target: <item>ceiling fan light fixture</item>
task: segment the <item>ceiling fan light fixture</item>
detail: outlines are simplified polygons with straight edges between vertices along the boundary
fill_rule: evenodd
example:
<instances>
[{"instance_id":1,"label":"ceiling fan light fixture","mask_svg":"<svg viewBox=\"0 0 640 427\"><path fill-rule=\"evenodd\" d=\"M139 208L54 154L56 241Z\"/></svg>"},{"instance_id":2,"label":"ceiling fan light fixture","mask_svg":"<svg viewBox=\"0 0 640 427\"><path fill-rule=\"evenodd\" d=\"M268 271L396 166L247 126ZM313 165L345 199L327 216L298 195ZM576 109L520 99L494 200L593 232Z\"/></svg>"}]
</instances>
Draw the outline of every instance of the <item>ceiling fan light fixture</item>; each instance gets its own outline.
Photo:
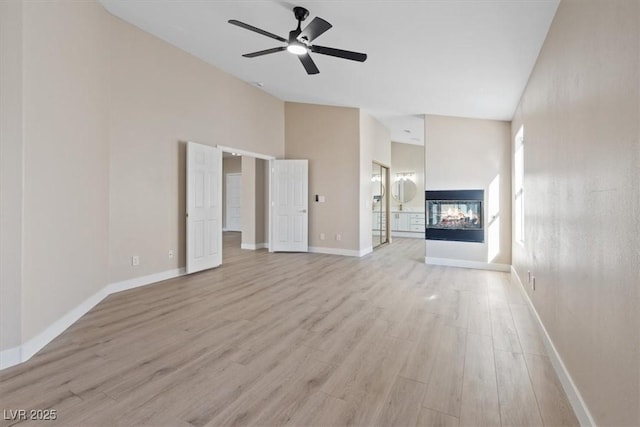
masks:
<instances>
[{"instance_id":1,"label":"ceiling fan light fixture","mask_svg":"<svg viewBox=\"0 0 640 427\"><path fill-rule=\"evenodd\" d=\"M287 47L287 51L291 53L300 56L298 55L303 55L308 53L308 51L307 47L303 44L299 42L290 42Z\"/></svg>"},{"instance_id":2,"label":"ceiling fan light fixture","mask_svg":"<svg viewBox=\"0 0 640 427\"><path fill-rule=\"evenodd\" d=\"M297 56L308 75L314 75L319 73L319 70L311 57L311 53L325 55L354 61L363 62L367 59L367 55L363 53L350 51L312 44L314 40L323 34L333 26L322 18L316 17L302 30L301 24L309 15L309 11L302 7L293 7L294 15L297 21L297 27L289 32L288 39L234 19L229 20L228 23L239 27L284 43L284 44L277 47L244 54L242 56L246 58L254 58L276 53L286 51Z\"/></svg>"}]
</instances>

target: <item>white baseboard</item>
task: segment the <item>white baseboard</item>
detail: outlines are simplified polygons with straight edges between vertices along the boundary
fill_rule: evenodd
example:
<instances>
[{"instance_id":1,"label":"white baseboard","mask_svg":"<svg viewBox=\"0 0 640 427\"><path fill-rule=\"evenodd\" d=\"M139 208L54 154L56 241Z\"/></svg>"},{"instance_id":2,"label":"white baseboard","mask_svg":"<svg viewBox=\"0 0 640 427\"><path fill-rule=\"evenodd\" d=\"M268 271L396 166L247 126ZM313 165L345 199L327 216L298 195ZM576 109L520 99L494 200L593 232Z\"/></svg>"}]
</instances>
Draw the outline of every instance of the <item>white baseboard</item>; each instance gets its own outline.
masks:
<instances>
[{"instance_id":1,"label":"white baseboard","mask_svg":"<svg viewBox=\"0 0 640 427\"><path fill-rule=\"evenodd\" d=\"M493 271L507 272L511 271L511 266L506 264L490 263L455 259L443 258L425 257L425 264L457 267L464 268L488 270Z\"/></svg>"},{"instance_id":2,"label":"white baseboard","mask_svg":"<svg viewBox=\"0 0 640 427\"><path fill-rule=\"evenodd\" d=\"M251 250L255 250L259 249L268 248L268 244L266 243L251 244L249 243L242 243L241 245L241 249Z\"/></svg>"},{"instance_id":3,"label":"white baseboard","mask_svg":"<svg viewBox=\"0 0 640 427\"><path fill-rule=\"evenodd\" d=\"M15 347L0 351L0 370L16 365L22 362L21 355L21 346Z\"/></svg>"},{"instance_id":4,"label":"white baseboard","mask_svg":"<svg viewBox=\"0 0 640 427\"><path fill-rule=\"evenodd\" d=\"M183 266L183 268L174 269L163 272L127 280L110 284L106 287L107 291L107 295L131 289L156 283L162 281L182 276L186 274L186 270Z\"/></svg>"},{"instance_id":5,"label":"white baseboard","mask_svg":"<svg viewBox=\"0 0 640 427\"><path fill-rule=\"evenodd\" d=\"M354 250L338 248L313 247L309 247L309 252L312 253L328 254L333 255L360 257L361 250Z\"/></svg>"},{"instance_id":6,"label":"white baseboard","mask_svg":"<svg viewBox=\"0 0 640 427\"><path fill-rule=\"evenodd\" d=\"M522 282L513 266L510 271L517 281L530 309L534 316L541 331L544 344L549 358L579 422L582 427L595 427L596 424L586 404L565 365L530 298Z\"/></svg>"},{"instance_id":7,"label":"white baseboard","mask_svg":"<svg viewBox=\"0 0 640 427\"><path fill-rule=\"evenodd\" d=\"M368 248L361 249L359 252L359 256L361 257L373 252L373 248L372 247L368 247Z\"/></svg>"},{"instance_id":8,"label":"white baseboard","mask_svg":"<svg viewBox=\"0 0 640 427\"><path fill-rule=\"evenodd\" d=\"M46 329L21 345L21 363L29 359L45 346L59 335L109 295L107 286L96 293L84 301L47 327Z\"/></svg>"},{"instance_id":9,"label":"white baseboard","mask_svg":"<svg viewBox=\"0 0 640 427\"><path fill-rule=\"evenodd\" d=\"M0 370L10 367L28 360L39 351L73 324L110 294L151 284L181 276L187 273L184 268L181 268L109 284L99 291L68 312L40 333L19 346L5 350L0 353Z\"/></svg>"}]
</instances>

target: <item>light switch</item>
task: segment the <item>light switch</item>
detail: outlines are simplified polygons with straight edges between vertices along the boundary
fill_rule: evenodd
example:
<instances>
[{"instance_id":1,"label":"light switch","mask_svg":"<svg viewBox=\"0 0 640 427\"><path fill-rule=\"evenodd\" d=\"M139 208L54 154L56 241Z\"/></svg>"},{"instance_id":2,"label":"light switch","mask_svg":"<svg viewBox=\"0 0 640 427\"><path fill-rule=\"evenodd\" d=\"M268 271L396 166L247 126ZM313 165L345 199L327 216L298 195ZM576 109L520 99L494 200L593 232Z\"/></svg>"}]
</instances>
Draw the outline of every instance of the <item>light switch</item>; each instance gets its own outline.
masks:
<instances>
[{"instance_id":1,"label":"light switch","mask_svg":"<svg viewBox=\"0 0 640 427\"><path fill-rule=\"evenodd\" d=\"M325 201L325 196L319 196L319 201L320 203L324 203Z\"/></svg>"}]
</instances>

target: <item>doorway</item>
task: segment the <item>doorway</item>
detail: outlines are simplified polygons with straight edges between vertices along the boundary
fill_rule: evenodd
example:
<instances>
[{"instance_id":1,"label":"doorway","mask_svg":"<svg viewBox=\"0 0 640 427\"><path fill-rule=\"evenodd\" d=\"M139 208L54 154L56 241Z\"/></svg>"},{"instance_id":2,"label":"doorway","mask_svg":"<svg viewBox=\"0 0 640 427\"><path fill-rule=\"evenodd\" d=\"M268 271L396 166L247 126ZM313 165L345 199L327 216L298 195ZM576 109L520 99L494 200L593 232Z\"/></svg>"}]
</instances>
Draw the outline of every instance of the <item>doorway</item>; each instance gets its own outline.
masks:
<instances>
[{"instance_id":1,"label":"doorway","mask_svg":"<svg viewBox=\"0 0 640 427\"><path fill-rule=\"evenodd\" d=\"M225 257L232 257L241 250L256 250L268 248L269 244L268 228L269 224L269 164L273 157L229 147L219 146L223 153L223 191L222 204L224 232L223 237L223 247L225 251Z\"/></svg>"},{"instance_id":2,"label":"doorway","mask_svg":"<svg viewBox=\"0 0 640 427\"><path fill-rule=\"evenodd\" d=\"M375 248L389 242L389 199L388 194L389 168L373 161L372 168L372 246Z\"/></svg>"}]
</instances>

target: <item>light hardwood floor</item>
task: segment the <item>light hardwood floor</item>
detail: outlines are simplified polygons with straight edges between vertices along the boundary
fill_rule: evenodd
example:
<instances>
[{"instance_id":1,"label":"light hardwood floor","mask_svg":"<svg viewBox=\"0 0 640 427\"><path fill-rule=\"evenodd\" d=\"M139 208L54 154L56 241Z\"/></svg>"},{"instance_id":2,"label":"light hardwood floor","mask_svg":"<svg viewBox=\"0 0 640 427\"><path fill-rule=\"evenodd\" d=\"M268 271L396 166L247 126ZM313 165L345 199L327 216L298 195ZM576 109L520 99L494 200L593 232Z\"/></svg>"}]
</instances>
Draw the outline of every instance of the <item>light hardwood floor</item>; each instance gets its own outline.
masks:
<instances>
[{"instance_id":1,"label":"light hardwood floor","mask_svg":"<svg viewBox=\"0 0 640 427\"><path fill-rule=\"evenodd\" d=\"M226 233L224 265L217 269L117 294L107 298L27 363L0 372L0 410L56 408L58 419L54 422L36 422L32 425L97 426L157 425L162 426L325 425L398 426L572 426L578 424L553 370L525 301L509 274L424 265L424 240L401 238L361 259L315 254L270 254L266 251L240 251L238 233ZM14 421L0 420L1 425L12 425Z\"/></svg>"}]
</instances>

